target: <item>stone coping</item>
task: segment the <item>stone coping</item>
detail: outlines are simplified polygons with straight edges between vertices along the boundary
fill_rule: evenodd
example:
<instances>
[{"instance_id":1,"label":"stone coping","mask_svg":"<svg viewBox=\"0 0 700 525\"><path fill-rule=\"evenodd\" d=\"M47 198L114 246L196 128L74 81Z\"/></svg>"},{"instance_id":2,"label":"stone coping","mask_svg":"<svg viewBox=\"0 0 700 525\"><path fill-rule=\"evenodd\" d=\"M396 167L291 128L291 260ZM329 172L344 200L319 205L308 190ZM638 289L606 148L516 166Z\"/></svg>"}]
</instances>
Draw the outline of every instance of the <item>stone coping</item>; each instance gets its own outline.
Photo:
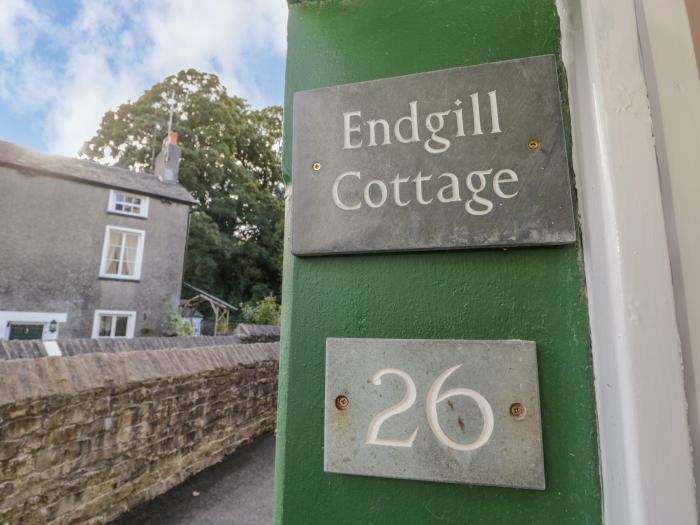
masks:
<instances>
[{"instance_id":1,"label":"stone coping","mask_svg":"<svg viewBox=\"0 0 700 525\"><path fill-rule=\"evenodd\" d=\"M279 343L252 343L246 344L213 346L182 349L178 348L154 352L137 351L110 353L93 353L59 357L45 357L25 359L0 360L0 406L24 400L55 396L68 396L103 388L113 388L165 377L176 378L210 372L229 370L236 365L252 365L259 361L279 360Z\"/></svg>"}]
</instances>

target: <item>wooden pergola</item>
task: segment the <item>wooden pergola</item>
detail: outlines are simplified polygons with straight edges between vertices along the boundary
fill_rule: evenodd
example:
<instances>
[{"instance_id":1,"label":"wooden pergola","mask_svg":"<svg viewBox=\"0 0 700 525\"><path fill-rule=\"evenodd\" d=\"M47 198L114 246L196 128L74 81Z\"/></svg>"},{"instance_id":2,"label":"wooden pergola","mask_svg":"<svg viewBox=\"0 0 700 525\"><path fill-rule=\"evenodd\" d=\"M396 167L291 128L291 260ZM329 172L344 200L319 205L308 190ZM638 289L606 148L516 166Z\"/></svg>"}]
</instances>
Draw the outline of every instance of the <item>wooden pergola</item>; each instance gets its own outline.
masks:
<instances>
[{"instance_id":1,"label":"wooden pergola","mask_svg":"<svg viewBox=\"0 0 700 525\"><path fill-rule=\"evenodd\" d=\"M237 311L238 308L210 294L205 291L191 285L183 282L183 285L195 292L194 296L181 302L180 307L180 313L182 314L189 311L196 312L199 305L205 303L209 305L214 313L215 322L214 323L214 336L218 335L219 323L227 327L229 323L229 315L231 311Z\"/></svg>"}]
</instances>

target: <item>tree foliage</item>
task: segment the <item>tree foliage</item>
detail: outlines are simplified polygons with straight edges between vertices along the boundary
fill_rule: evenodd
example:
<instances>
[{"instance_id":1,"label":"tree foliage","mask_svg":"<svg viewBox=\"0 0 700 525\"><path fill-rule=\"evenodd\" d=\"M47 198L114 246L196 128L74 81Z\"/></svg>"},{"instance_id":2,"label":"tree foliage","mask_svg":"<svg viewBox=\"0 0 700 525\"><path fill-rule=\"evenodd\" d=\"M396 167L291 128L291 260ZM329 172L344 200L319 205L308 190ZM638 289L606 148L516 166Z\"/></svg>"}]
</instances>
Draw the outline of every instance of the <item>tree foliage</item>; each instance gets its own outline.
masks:
<instances>
[{"instance_id":1,"label":"tree foliage","mask_svg":"<svg viewBox=\"0 0 700 525\"><path fill-rule=\"evenodd\" d=\"M164 335L170 335L182 337L192 336L193 330L193 326L181 316L180 312L174 309L170 303L170 299L167 295L164 300L166 311L166 326L164 331Z\"/></svg>"},{"instance_id":2,"label":"tree foliage","mask_svg":"<svg viewBox=\"0 0 700 525\"><path fill-rule=\"evenodd\" d=\"M274 296L270 295L257 302L254 308L251 304L244 305L241 312L241 320L248 323L268 325L280 325L281 309Z\"/></svg>"},{"instance_id":3,"label":"tree foliage","mask_svg":"<svg viewBox=\"0 0 700 525\"><path fill-rule=\"evenodd\" d=\"M279 294L281 280L284 192L280 155L282 111L278 105L255 111L241 98L229 95L217 76L190 69L168 77L148 90L135 102L128 102L105 114L95 135L81 149L82 157L135 170L152 172L155 158L166 135L171 111L182 151L179 179L198 201L191 218L185 274L185 281L233 303L256 301L270 294Z\"/></svg>"}]
</instances>

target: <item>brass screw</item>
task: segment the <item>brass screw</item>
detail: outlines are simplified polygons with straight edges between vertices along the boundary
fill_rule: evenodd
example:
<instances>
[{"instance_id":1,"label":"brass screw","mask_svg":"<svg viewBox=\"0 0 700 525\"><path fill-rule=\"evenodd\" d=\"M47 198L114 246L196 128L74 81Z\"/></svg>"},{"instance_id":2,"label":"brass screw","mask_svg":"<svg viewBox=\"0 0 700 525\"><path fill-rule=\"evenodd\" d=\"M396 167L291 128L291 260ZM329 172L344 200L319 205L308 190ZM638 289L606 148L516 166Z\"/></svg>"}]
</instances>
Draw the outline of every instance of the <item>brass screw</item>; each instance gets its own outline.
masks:
<instances>
[{"instance_id":1,"label":"brass screw","mask_svg":"<svg viewBox=\"0 0 700 525\"><path fill-rule=\"evenodd\" d=\"M511 416L517 420L521 420L525 418L527 414L527 410L526 410L525 406L518 402L517 402L510 405L509 411Z\"/></svg>"},{"instance_id":2,"label":"brass screw","mask_svg":"<svg viewBox=\"0 0 700 525\"><path fill-rule=\"evenodd\" d=\"M349 404L349 399L344 395L339 395L335 400L335 405L338 410L344 410L348 408Z\"/></svg>"},{"instance_id":3,"label":"brass screw","mask_svg":"<svg viewBox=\"0 0 700 525\"><path fill-rule=\"evenodd\" d=\"M312 167L313 171L317 172L320 171L321 167L321 166L320 162L314 162L312 165Z\"/></svg>"},{"instance_id":4,"label":"brass screw","mask_svg":"<svg viewBox=\"0 0 700 525\"><path fill-rule=\"evenodd\" d=\"M540 141L536 139L533 139L528 142L528 148L532 151L539 149L541 145Z\"/></svg>"}]
</instances>

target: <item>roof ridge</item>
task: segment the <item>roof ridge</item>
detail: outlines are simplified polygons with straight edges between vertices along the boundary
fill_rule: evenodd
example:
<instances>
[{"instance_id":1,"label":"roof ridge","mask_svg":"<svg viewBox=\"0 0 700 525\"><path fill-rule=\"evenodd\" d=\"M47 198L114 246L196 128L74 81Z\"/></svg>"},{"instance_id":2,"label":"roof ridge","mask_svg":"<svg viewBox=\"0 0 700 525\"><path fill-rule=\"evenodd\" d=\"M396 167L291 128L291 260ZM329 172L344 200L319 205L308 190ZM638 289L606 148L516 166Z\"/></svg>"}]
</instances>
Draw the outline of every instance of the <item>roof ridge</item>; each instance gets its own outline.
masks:
<instances>
[{"instance_id":1,"label":"roof ridge","mask_svg":"<svg viewBox=\"0 0 700 525\"><path fill-rule=\"evenodd\" d=\"M119 166L105 165L93 160L77 158L38 152L7 141L0 140L0 165L29 170L51 176L52 175L91 184L121 189L134 192L161 197L189 204L197 204L196 200L181 183L167 182L162 181L154 174L147 172L139 172Z\"/></svg>"}]
</instances>

